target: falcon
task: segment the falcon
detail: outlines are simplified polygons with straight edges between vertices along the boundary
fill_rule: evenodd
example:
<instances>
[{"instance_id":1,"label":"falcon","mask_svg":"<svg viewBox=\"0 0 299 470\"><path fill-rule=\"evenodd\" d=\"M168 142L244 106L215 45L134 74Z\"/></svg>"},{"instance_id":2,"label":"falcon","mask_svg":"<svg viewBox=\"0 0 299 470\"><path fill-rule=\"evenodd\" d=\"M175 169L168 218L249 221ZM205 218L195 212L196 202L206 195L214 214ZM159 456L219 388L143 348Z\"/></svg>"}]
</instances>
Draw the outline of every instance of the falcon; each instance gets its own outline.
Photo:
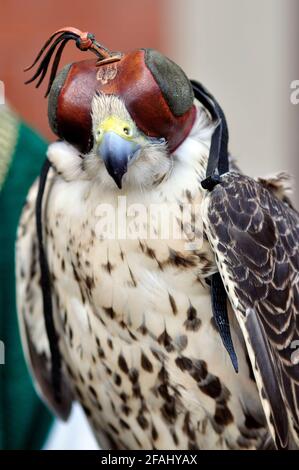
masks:
<instances>
[{"instance_id":1,"label":"falcon","mask_svg":"<svg viewBox=\"0 0 299 470\"><path fill-rule=\"evenodd\" d=\"M126 54L109 51L97 42L92 34L68 27L55 32L44 46L33 65L41 61L31 81L44 79L52 54L57 50L48 85L50 125L60 140L49 145L46 161L39 179L30 190L19 224L16 251L17 294L20 328L25 354L38 391L54 413L67 420L74 400L80 402L101 448L114 449L290 449L299 447L299 253L299 216L287 196L287 177L283 174L267 179L253 179L241 173L227 152L228 134L224 114L215 99L198 82L191 82L174 62L153 49L139 49ZM56 74L63 47L70 40L75 40L80 50L93 52L98 57L70 64ZM185 236L160 236L173 206L179 208L174 219ZM140 210L163 205L162 217L154 221L140 216ZM125 212L118 216L123 197L126 203ZM185 207L190 209L190 222L185 223ZM114 228L114 236L107 236L107 226Z\"/></svg>"}]
</instances>

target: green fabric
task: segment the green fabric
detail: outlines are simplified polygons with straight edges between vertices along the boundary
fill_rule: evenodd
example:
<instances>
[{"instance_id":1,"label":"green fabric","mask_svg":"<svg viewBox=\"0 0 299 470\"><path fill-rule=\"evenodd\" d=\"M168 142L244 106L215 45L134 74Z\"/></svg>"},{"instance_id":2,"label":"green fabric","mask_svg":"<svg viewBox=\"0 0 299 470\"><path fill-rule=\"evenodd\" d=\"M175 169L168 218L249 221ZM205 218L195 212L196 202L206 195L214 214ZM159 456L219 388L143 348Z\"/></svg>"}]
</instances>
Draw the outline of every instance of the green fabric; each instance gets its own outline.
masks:
<instances>
[{"instance_id":1,"label":"green fabric","mask_svg":"<svg viewBox=\"0 0 299 470\"><path fill-rule=\"evenodd\" d=\"M39 173L45 154L47 144L37 133L19 121L19 129L16 146L7 175L0 193L0 312L0 339L5 343L5 365L0 365L0 449L39 449L43 445L52 421L52 417L36 395L24 361L19 335L16 313L15 297L14 254L15 236L19 218L29 187Z\"/></svg>"}]
</instances>

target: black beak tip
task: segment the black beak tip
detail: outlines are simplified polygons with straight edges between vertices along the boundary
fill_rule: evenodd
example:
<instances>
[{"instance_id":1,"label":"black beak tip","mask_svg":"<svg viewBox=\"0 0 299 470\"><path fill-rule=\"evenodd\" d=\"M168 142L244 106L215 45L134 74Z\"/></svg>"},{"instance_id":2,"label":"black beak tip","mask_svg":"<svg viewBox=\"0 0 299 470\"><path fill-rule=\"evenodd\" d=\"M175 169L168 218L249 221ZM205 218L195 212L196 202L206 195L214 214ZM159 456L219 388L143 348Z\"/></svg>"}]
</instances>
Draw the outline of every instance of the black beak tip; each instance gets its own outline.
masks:
<instances>
[{"instance_id":1,"label":"black beak tip","mask_svg":"<svg viewBox=\"0 0 299 470\"><path fill-rule=\"evenodd\" d=\"M116 179L115 177L115 181L119 189L122 189L122 180L120 179Z\"/></svg>"},{"instance_id":2,"label":"black beak tip","mask_svg":"<svg viewBox=\"0 0 299 470\"><path fill-rule=\"evenodd\" d=\"M106 166L109 174L114 181L116 185L117 185L119 189L122 189L122 181L123 177L126 172L126 168L117 169L117 170L109 165Z\"/></svg>"}]
</instances>

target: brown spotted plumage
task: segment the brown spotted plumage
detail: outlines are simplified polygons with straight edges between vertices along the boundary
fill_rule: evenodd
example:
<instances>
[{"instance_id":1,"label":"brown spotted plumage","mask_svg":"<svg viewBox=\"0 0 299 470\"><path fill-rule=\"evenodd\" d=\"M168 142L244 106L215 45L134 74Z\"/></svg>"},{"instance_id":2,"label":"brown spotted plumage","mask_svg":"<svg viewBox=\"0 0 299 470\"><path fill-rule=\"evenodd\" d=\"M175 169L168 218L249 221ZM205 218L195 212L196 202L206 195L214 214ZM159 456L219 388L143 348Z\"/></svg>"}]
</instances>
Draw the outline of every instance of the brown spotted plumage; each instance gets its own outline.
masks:
<instances>
[{"instance_id":1,"label":"brown spotted plumage","mask_svg":"<svg viewBox=\"0 0 299 470\"><path fill-rule=\"evenodd\" d=\"M268 384L258 363L250 336L257 324L247 331L247 308L252 309L263 329L263 343L279 372L275 378L282 398L283 410L295 427L298 423L297 368L290 364L286 352L298 324L296 314L298 291L298 254L294 250L298 242L298 216L259 184L240 176L227 175L212 197L206 195L199 184L205 173L211 135L213 128L204 110L197 108L197 119L189 136L171 157L164 144L144 144L139 157L129 168L124 178L122 190L118 190L98 156L93 152L83 157L71 146L61 141L49 147L48 156L53 165L46 187L43 219L46 251L51 275L55 325L59 340L63 370L63 404L56 405L50 379L50 352L44 324L34 213L37 185L32 187L20 222L17 247L17 281L18 307L24 348L36 382L46 402L61 418L67 418L73 400L80 402L100 445L107 449L253 449L274 447L276 432L284 444L288 433L267 410L275 408L274 397L270 397ZM191 241L192 249L186 249L186 239L143 237L106 239L98 208L101 203L116 208L119 195L126 196L128 204L189 204L193 211L190 225L195 225L196 217L204 217L206 228L199 244ZM218 270L222 273L232 305L228 310L233 340L239 363L239 373L235 374L212 317L209 277ZM93 115L94 127L111 112L132 123L123 103L115 97L96 97ZM133 227L132 216L126 214L126 221ZM251 229L258 232L249 241ZM133 222L138 226L138 217Z\"/></svg>"}]
</instances>

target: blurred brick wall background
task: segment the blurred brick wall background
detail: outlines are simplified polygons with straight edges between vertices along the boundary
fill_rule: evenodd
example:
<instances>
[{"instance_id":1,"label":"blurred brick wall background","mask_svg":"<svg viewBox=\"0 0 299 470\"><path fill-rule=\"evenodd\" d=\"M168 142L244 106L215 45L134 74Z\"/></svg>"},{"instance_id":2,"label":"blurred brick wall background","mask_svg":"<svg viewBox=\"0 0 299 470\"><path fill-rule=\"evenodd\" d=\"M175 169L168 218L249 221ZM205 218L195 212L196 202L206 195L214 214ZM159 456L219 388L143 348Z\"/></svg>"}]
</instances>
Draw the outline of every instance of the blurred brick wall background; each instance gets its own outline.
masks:
<instances>
[{"instance_id":1,"label":"blurred brick wall background","mask_svg":"<svg viewBox=\"0 0 299 470\"><path fill-rule=\"evenodd\" d=\"M299 208L299 104L295 105L290 102L291 89L290 85L293 80L299 80L299 0L167 0L163 3L164 15L168 17L168 25L164 42L167 40L167 51L184 69L189 76L202 81L221 103L226 114L230 132L230 150L237 158L243 171L251 175L263 175L284 170L294 175L296 192L293 198Z\"/></svg>"},{"instance_id":2,"label":"blurred brick wall background","mask_svg":"<svg viewBox=\"0 0 299 470\"><path fill-rule=\"evenodd\" d=\"M32 63L39 50L52 32L64 26L74 26L94 33L99 41L111 49L125 51L139 47L149 47L160 48L161 38L161 19L157 1L149 0L92 0L77 2L70 0L1 0L0 7L0 78L5 84L6 99L21 115L24 119L43 133L46 137L53 138L47 122L47 101L43 98L46 88L47 78L37 91L33 84L25 86L24 81L32 75L32 70L24 74L23 69ZM66 64L72 61L88 57L88 53L81 52L71 43L66 46L60 65Z\"/></svg>"},{"instance_id":3,"label":"blurred brick wall background","mask_svg":"<svg viewBox=\"0 0 299 470\"><path fill-rule=\"evenodd\" d=\"M299 78L299 0L293 0L147 0L94 0L79 3L69 0L0 0L0 79L5 82L7 99L24 118L42 132L45 136L53 138L48 127L47 116L47 102L44 98L45 84L37 91L33 85L24 86L24 81L31 76L31 72L24 74L23 69L32 62L41 46L53 31L63 26L71 25L94 32L98 40L112 49L125 51L138 47L150 47L157 48L181 65L189 76L200 80L212 91L223 106L227 116L230 130L230 150L237 156L244 171L250 174L263 174L281 170L286 170L294 174L299 188L299 106L290 104L290 82ZM65 50L60 65L89 56L77 50L74 44L69 44Z\"/></svg>"}]
</instances>

